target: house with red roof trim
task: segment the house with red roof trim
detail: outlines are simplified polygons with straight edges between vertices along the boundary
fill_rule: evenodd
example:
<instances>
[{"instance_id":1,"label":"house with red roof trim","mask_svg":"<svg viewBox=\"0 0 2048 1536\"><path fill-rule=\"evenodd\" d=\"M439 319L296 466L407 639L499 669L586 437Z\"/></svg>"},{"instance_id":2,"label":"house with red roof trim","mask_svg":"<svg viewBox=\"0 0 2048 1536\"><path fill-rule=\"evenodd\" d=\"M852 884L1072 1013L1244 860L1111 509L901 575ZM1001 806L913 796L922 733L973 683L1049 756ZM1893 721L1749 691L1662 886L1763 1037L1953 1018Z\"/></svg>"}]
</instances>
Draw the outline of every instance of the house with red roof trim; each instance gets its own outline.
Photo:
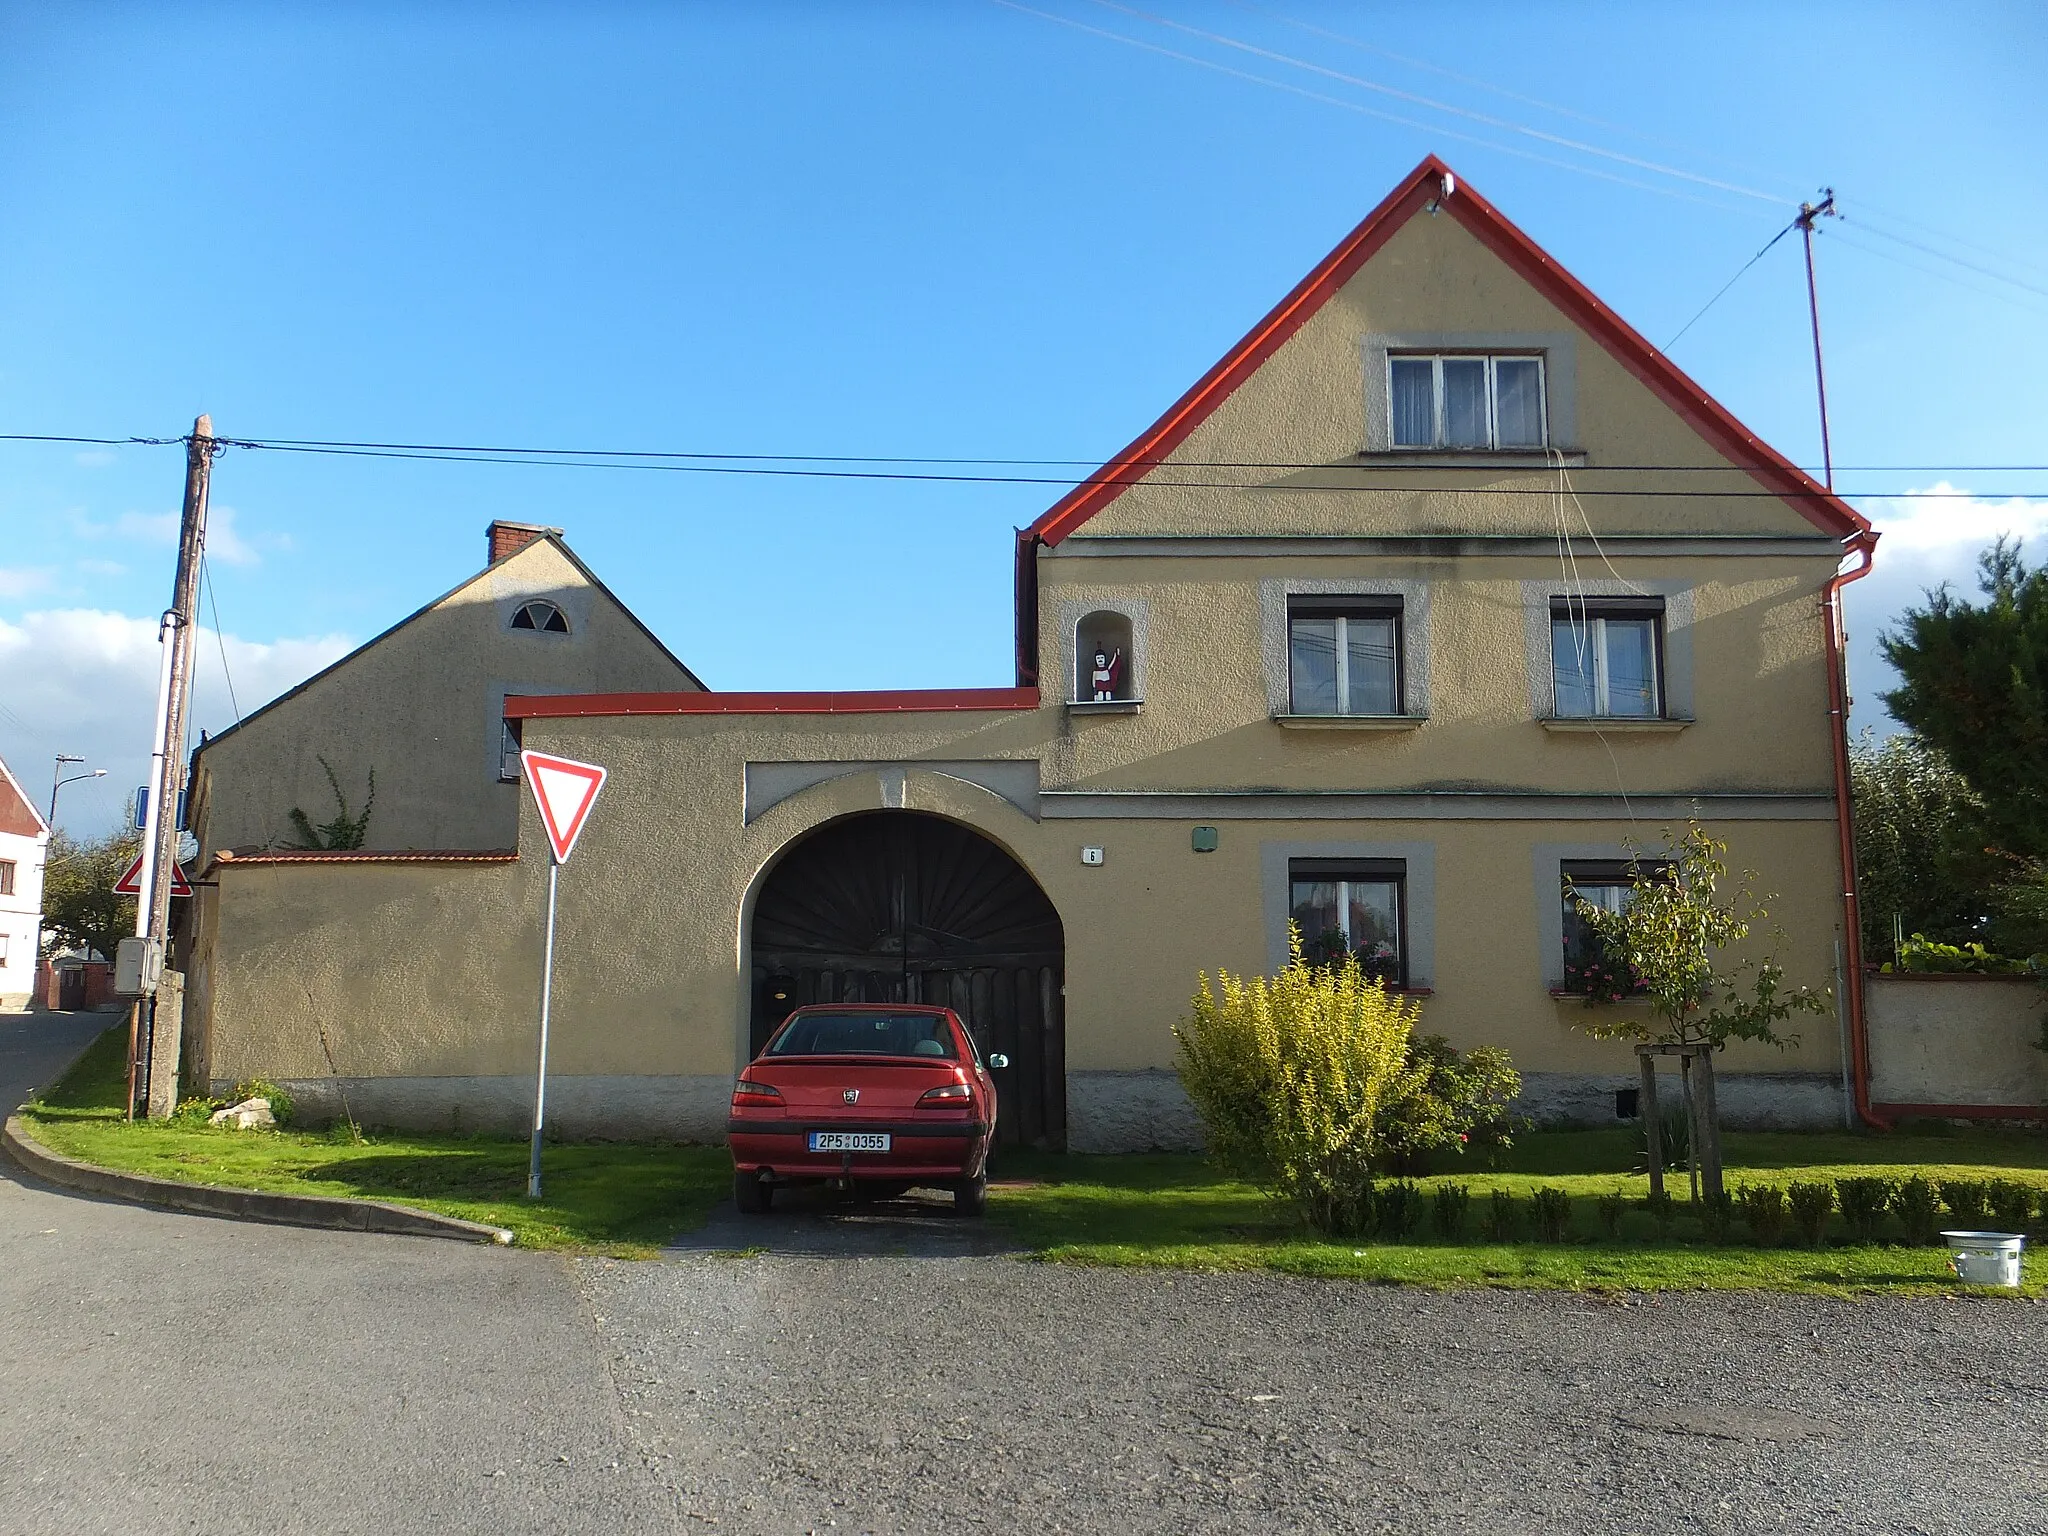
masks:
<instances>
[{"instance_id":1,"label":"house with red roof trim","mask_svg":"<svg viewBox=\"0 0 2048 1536\"><path fill-rule=\"evenodd\" d=\"M1298 940L1314 955L1355 954L1455 1046L1504 1045L1524 1074L1526 1111L1547 1122L1610 1123L1634 1113L1635 1058L1585 1027L1637 1001L1599 1002L1598 955L1564 890L1613 907L1628 899L1631 854L1698 818L1771 893L1789 980L1832 991L1838 1014L1785 1051L1731 1047L1720 1072L1724 1117L1753 1125L1837 1125L1868 1101L1847 809L1840 587L1868 568L1877 536L1857 513L1748 430L1440 160L1414 170L1174 404L1017 537L1015 675L979 689L735 694L692 690L508 696L503 718L523 746L606 765L611 777L561 881L549 1105L565 1134L719 1137L732 1077L790 1008L816 1000L947 1002L1009 1066L999 1073L1003 1141L1094 1150L1191 1145L1200 1134L1174 1072L1174 1028L1202 971L1270 971ZM358 1113L406 1124L515 1125L529 1101L546 842L527 803L496 858L219 856L206 872L204 1074L284 1080L315 1105L341 1081ZM285 973L330 1028L336 1066L281 1001ZM350 957L402 942L409 963L367 975Z\"/></svg>"}]
</instances>

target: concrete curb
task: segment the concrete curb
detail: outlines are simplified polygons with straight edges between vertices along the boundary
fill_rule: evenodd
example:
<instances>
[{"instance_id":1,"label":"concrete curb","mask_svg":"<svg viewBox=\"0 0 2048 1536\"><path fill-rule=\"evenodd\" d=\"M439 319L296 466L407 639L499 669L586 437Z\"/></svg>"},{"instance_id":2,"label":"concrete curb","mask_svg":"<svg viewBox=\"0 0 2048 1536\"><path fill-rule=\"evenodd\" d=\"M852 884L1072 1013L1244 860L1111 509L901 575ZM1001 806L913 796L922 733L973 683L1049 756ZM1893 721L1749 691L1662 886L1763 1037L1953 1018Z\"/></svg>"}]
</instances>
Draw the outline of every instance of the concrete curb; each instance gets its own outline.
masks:
<instances>
[{"instance_id":1,"label":"concrete curb","mask_svg":"<svg viewBox=\"0 0 2048 1536\"><path fill-rule=\"evenodd\" d=\"M239 1220L349 1231L377 1232L507 1245L515 1241L512 1231L386 1202L288 1194L204 1184L189 1184L105 1168L71 1159L34 1141L17 1115L8 1117L0 1134L0 1151L26 1172L45 1181L126 1202Z\"/></svg>"}]
</instances>

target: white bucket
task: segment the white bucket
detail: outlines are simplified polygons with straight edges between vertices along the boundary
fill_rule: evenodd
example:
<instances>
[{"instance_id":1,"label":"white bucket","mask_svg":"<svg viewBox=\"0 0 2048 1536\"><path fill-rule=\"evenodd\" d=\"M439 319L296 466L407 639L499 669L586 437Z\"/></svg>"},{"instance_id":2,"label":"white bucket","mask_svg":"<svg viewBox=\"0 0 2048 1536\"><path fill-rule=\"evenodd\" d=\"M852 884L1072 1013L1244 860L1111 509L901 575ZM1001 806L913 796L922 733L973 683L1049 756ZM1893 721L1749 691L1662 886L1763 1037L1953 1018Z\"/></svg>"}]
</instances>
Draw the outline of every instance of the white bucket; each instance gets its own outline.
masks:
<instances>
[{"instance_id":1,"label":"white bucket","mask_svg":"<svg viewBox=\"0 0 2048 1536\"><path fill-rule=\"evenodd\" d=\"M2015 1288L2022 1284L2022 1255L2025 1239L2022 1235L1983 1231L1947 1231L1942 1233L1950 1249L1950 1266L1960 1283Z\"/></svg>"}]
</instances>

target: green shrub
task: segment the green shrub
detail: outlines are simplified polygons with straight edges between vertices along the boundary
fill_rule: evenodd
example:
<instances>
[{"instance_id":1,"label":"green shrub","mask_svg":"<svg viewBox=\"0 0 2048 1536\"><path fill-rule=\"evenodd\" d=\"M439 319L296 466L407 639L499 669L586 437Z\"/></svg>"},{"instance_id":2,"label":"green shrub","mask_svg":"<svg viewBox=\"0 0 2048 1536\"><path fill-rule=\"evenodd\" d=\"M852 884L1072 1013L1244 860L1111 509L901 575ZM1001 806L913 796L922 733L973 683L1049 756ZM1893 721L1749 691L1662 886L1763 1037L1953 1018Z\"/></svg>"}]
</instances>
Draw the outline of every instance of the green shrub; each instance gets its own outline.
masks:
<instances>
[{"instance_id":1,"label":"green shrub","mask_svg":"<svg viewBox=\"0 0 2048 1536\"><path fill-rule=\"evenodd\" d=\"M1382 1124L1392 1172L1424 1173L1433 1152L1480 1152L1489 1166L1497 1166L1511 1146L1515 1127L1507 1108L1520 1093L1521 1081L1505 1049L1478 1046L1461 1055L1442 1035L1410 1035L1407 1066L1423 1074L1412 1094L1391 1104Z\"/></svg>"},{"instance_id":2,"label":"green shrub","mask_svg":"<svg viewBox=\"0 0 2048 1536\"><path fill-rule=\"evenodd\" d=\"M1564 1189L1552 1186L1543 1186L1533 1192L1533 1211L1537 1234L1540 1240L1549 1243L1563 1243L1569 1239L1571 1227L1571 1208L1569 1196Z\"/></svg>"},{"instance_id":3,"label":"green shrub","mask_svg":"<svg viewBox=\"0 0 2048 1536\"><path fill-rule=\"evenodd\" d=\"M1424 1211L1424 1199L1421 1189L1412 1181L1403 1179L1390 1181L1378 1185L1374 1198L1374 1227L1377 1235L1382 1241L1397 1242L1409 1240L1420 1229Z\"/></svg>"},{"instance_id":4,"label":"green shrub","mask_svg":"<svg viewBox=\"0 0 2048 1536\"><path fill-rule=\"evenodd\" d=\"M1510 1192L1497 1189L1491 1192L1484 1220L1485 1237L1489 1242L1504 1243L1516 1241L1520 1234L1521 1222L1519 1204Z\"/></svg>"},{"instance_id":5,"label":"green shrub","mask_svg":"<svg viewBox=\"0 0 2048 1536\"><path fill-rule=\"evenodd\" d=\"M213 1112L222 1107L222 1101L204 1097L188 1097L179 1102L170 1118L173 1123L189 1125L205 1125Z\"/></svg>"},{"instance_id":6,"label":"green shrub","mask_svg":"<svg viewBox=\"0 0 2048 1536\"><path fill-rule=\"evenodd\" d=\"M1959 1230L1983 1230L1990 1218L1990 1185L1984 1180L1943 1180L1939 1186L1939 1193Z\"/></svg>"},{"instance_id":7,"label":"green shrub","mask_svg":"<svg viewBox=\"0 0 2048 1536\"><path fill-rule=\"evenodd\" d=\"M1894 1186L1893 1181L1882 1177L1866 1176L1838 1179L1835 1184L1836 1198L1853 1241L1868 1244L1882 1241L1885 1212L1891 1204Z\"/></svg>"},{"instance_id":8,"label":"green shrub","mask_svg":"<svg viewBox=\"0 0 2048 1536\"><path fill-rule=\"evenodd\" d=\"M1736 1200L1753 1236L1761 1246L1772 1247L1778 1244L1784 1233L1788 1215L1786 1191L1777 1185L1751 1185L1740 1188L1736 1193Z\"/></svg>"},{"instance_id":9,"label":"green shrub","mask_svg":"<svg viewBox=\"0 0 2048 1536\"><path fill-rule=\"evenodd\" d=\"M1313 1229L1333 1237L1358 1237L1369 1229L1374 1168L1402 1144L1435 1134L1433 1112L1415 1102L1426 1093L1433 1069L1413 1058L1411 1038L1420 1007L1367 976L1354 955L1320 965L1305 961L1297 929L1290 963L1272 978L1201 975L1189 1016L1176 1026L1181 1081L1205 1123L1210 1147L1222 1165L1292 1205Z\"/></svg>"},{"instance_id":10,"label":"green shrub","mask_svg":"<svg viewBox=\"0 0 2048 1536\"><path fill-rule=\"evenodd\" d=\"M1655 1224L1660 1241L1669 1239L1676 1212L1675 1202L1668 1191L1655 1191L1645 1197L1643 1204Z\"/></svg>"},{"instance_id":11,"label":"green shrub","mask_svg":"<svg viewBox=\"0 0 2048 1536\"><path fill-rule=\"evenodd\" d=\"M1803 1243L1810 1247L1819 1247L1824 1243L1829 1219L1834 1209L1836 1195L1835 1188L1825 1182L1792 1182L1786 1193L1793 1228Z\"/></svg>"},{"instance_id":12,"label":"green shrub","mask_svg":"<svg viewBox=\"0 0 2048 1536\"><path fill-rule=\"evenodd\" d=\"M1463 1237L1471 1206L1471 1192L1467 1185L1444 1182L1435 1187L1432 1199L1433 1210L1432 1215L1434 1229L1438 1237L1447 1241L1457 1241Z\"/></svg>"},{"instance_id":13,"label":"green shrub","mask_svg":"<svg viewBox=\"0 0 2048 1536\"><path fill-rule=\"evenodd\" d=\"M1621 1231L1621 1223L1627 1207L1627 1197L1619 1190L1598 1195L1596 1202L1596 1212L1604 1236L1610 1241L1618 1241Z\"/></svg>"},{"instance_id":14,"label":"green shrub","mask_svg":"<svg viewBox=\"0 0 2048 1536\"><path fill-rule=\"evenodd\" d=\"M1988 1189L1988 1199L1992 1218L1998 1230L2022 1234L2028 1229L2030 1217L2035 1201L2035 1191L2028 1185L2015 1180L1999 1179L1991 1182Z\"/></svg>"},{"instance_id":15,"label":"green shrub","mask_svg":"<svg viewBox=\"0 0 2048 1536\"><path fill-rule=\"evenodd\" d=\"M1902 1181L1893 1189L1890 1203L1892 1212L1898 1218L1908 1244L1925 1245L1936 1242L1940 1225L1940 1201L1935 1186L1923 1176L1915 1174Z\"/></svg>"},{"instance_id":16,"label":"green shrub","mask_svg":"<svg viewBox=\"0 0 2048 1536\"><path fill-rule=\"evenodd\" d=\"M1734 1217L1734 1202L1732 1196L1725 1190L1717 1195L1703 1195L1699 1210L1702 1225L1710 1241L1716 1244L1725 1244L1729 1241Z\"/></svg>"},{"instance_id":17,"label":"green shrub","mask_svg":"<svg viewBox=\"0 0 2048 1536\"><path fill-rule=\"evenodd\" d=\"M268 1080L252 1079L237 1083L230 1103L237 1103L260 1096L268 1101L273 1118L280 1127L290 1122L294 1111L294 1102L289 1093Z\"/></svg>"},{"instance_id":18,"label":"green shrub","mask_svg":"<svg viewBox=\"0 0 2048 1536\"><path fill-rule=\"evenodd\" d=\"M2033 974L2036 968L2025 958L2004 956L1987 950L1982 943L1973 941L1960 946L1931 941L1917 931L1900 946L1896 969L1903 972L1920 973L2015 975ZM1888 962L1880 967L1885 972L1894 971L1894 963Z\"/></svg>"}]
</instances>

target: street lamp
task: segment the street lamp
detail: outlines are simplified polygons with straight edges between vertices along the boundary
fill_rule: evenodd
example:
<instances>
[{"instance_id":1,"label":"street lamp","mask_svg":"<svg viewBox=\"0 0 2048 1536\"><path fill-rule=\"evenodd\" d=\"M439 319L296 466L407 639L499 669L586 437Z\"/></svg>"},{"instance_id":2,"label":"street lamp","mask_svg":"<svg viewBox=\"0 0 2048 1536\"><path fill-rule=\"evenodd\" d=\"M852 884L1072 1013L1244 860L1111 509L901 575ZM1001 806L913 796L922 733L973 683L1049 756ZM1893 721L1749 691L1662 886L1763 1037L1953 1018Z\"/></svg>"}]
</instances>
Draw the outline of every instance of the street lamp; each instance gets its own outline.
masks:
<instances>
[{"instance_id":1,"label":"street lamp","mask_svg":"<svg viewBox=\"0 0 2048 1536\"><path fill-rule=\"evenodd\" d=\"M83 757L59 754L55 758L55 769L53 775L53 785L47 821L54 831L58 791L66 784L106 776L107 770L97 769L63 778L63 768L66 763L81 764L85 761Z\"/></svg>"}]
</instances>

